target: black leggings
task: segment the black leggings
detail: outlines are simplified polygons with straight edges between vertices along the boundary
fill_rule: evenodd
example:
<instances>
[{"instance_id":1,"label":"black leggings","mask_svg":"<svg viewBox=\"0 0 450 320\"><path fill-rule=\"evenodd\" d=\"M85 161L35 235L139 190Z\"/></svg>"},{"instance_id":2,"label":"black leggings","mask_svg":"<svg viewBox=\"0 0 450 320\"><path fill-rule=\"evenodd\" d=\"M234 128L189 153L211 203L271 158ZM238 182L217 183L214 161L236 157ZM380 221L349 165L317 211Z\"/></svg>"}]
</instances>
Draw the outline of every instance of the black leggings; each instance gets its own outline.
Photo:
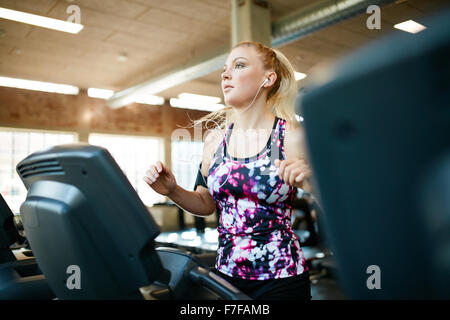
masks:
<instances>
[{"instance_id":1,"label":"black leggings","mask_svg":"<svg viewBox=\"0 0 450 320\"><path fill-rule=\"evenodd\" d=\"M258 300L311 300L311 289L310 285L309 272L307 271L299 275L291 277L277 279L261 280L250 280L231 277L220 272L213 268L212 271L220 276L249 296L253 299Z\"/></svg>"}]
</instances>

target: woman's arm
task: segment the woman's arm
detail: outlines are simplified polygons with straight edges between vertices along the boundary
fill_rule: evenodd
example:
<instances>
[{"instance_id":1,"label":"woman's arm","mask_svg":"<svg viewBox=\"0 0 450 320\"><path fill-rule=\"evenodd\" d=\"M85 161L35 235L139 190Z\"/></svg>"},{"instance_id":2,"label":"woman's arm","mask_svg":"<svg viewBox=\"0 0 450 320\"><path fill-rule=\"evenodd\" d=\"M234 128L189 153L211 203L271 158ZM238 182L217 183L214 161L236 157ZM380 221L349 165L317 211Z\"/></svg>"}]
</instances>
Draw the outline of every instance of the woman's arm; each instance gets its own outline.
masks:
<instances>
[{"instance_id":1,"label":"woman's arm","mask_svg":"<svg viewBox=\"0 0 450 320\"><path fill-rule=\"evenodd\" d=\"M147 172L147 176L143 178L150 186L155 191L170 198L173 202L183 209L194 215L205 216L212 214L215 210L215 202L210 194L208 189L202 186L198 186L195 191L188 191L178 185L171 171L159 161L154 166L153 164ZM217 132L213 132L206 138L203 150L202 163L202 175L207 176L208 170L212 157L220 142L221 133L218 130Z\"/></svg>"},{"instance_id":2,"label":"woman's arm","mask_svg":"<svg viewBox=\"0 0 450 320\"><path fill-rule=\"evenodd\" d=\"M214 200L206 187L199 185L194 192L198 198L197 203L188 200L192 200L192 194L185 190L175 190L175 193L169 196L176 204L179 200L186 202L184 209L195 215L203 216L213 214L216 208ZM223 138L224 130L215 130L209 133L205 139L203 150L201 168L200 175L206 180L208 176L208 173L213 156ZM187 207L193 207L190 211ZM183 200L187 198L187 202Z\"/></svg>"},{"instance_id":3,"label":"woman's arm","mask_svg":"<svg viewBox=\"0 0 450 320\"><path fill-rule=\"evenodd\" d=\"M304 129L298 125L294 126L286 126L284 142L284 150L287 158L283 161L276 161L276 164L280 169L279 173L285 182L291 185L301 188L310 194L312 191L308 178L310 178L312 173L308 161L305 142Z\"/></svg>"},{"instance_id":4,"label":"woman's arm","mask_svg":"<svg viewBox=\"0 0 450 320\"><path fill-rule=\"evenodd\" d=\"M177 185L173 191L167 195L171 200L183 209L190 213L194 215L203 216L207 216L213 214L215 210L215 203L212 197L209 193L208 189L201 186L197 187L196 191L188 191Z\"/></svg>"}]
</instances>

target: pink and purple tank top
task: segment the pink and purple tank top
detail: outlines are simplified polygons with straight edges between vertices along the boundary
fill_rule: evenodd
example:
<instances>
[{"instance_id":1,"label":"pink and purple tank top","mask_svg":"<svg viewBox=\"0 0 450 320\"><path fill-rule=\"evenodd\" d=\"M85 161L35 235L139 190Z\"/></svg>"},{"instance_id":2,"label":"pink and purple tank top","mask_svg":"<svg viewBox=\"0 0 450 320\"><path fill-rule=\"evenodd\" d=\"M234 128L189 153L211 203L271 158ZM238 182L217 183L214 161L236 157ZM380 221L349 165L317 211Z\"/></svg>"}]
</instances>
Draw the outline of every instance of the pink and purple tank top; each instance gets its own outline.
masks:
<instances>
[{"instance_id":1,"label":"pink and purple tank top","mask_svg":"<svg viewBox=\"0 0 450 320\"><path fill-rule=\"evenodd\" d=\"M229 126L224 138L214 155L210 165L207 182L208 188L216 203L216 209L220 216L218 231L219 235L218 253L215 266L217 270L229 276L243 279L260 280L283 278L298 275L306 271L304 255L302 251L297 237L293 232L291 223L292 205L297 189L286 184L278 174L278 169L274 163L275 159L286 159L283 144L286 121L276 117L274 123L271 134L263 150L255 156L248 158L235 158L228 154L227 147L234 123Z\"/></svg>"}]
</instances>

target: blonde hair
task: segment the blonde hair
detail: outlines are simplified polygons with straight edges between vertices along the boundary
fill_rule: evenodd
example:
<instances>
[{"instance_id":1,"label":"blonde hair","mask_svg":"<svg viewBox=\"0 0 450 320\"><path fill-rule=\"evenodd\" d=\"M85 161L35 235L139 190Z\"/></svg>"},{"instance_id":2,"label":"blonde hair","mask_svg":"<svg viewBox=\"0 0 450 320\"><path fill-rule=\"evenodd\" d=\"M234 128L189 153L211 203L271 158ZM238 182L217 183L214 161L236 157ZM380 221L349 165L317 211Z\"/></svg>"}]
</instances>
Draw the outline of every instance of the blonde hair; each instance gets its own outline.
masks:
<instances>
[{"instance_id":1,"label":"blonde hair","mask_svg":"<svg viewBox=\"0 0 450 320\"><path fill-rule=\"evenodd\" d=\"M279 51L266 46L260 43L252 41L245 41L237 44L232 49L243 46L251 47L255 49L260 57L266 70L272 70L277 74L277 78L267 95L267 104L271 112L276 116L285 120L289 123L294 124L298 123L295 117L294 103L298 88L295 78L294 70L288 59ZM232 107L226 106L225 108L211 113L199 119L194 121L194 125L200 124L204 122L213 122L223 128L229 123L231 123L235 120L236 114Z\"/></svg>"}]
</instances>

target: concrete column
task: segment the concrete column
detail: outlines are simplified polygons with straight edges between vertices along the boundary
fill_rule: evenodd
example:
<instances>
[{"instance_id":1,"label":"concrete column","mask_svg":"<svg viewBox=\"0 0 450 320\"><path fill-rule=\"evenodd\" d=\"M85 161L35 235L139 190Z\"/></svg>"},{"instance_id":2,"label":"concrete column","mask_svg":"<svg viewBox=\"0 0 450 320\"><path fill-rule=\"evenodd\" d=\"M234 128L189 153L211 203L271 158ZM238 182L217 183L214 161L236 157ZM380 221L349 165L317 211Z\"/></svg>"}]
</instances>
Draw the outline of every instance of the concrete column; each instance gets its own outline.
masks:
<instances>
[{"instance_id":1,"label":"concrete column","mask_svg":"<svg viewBox=\"0 0 450 320\"><path fill-rule=\"evenodd\" d=\"M78 140L79 142L83 142L88 143L89 137L89 132L81 131L79 131L78 134Z\"/></svg>"},{"instance_id":2,"label":"concrete column","mask_svg":"<svg viewBox=\"0 0 450 320\"><path fill-rule=\"evenodd\" d=\"M170 169L172 169L171 162L171 136L173 131L174 121L173 117L170 112L171 111L171 107L167 104L161 107L162 115L163 130L164 156L163 163Z\"/></svg>"},{"instance_id":3,"label":"concrete column","mask_svg":"<svg viewBox=\"0 0 450 320\"><path fill-rule=\"evenodd\" d=\"M165 137L163 138L164 144L164 164L170 169L172 169L171 162L171 140L170 135L169 137Z\"/></svg>"},{"instance_id":4,"label":"concrete column","mask_svg":"<svg viewBox=\"0 0 450 320\"><path fill-rule=\"evenodd\" d=\"M267 46L271 46L271 29L270 12L268 0L231 0L231 47L242 41L247 41L247 40L260 42Z\"/></svg>"}]
</instances>

